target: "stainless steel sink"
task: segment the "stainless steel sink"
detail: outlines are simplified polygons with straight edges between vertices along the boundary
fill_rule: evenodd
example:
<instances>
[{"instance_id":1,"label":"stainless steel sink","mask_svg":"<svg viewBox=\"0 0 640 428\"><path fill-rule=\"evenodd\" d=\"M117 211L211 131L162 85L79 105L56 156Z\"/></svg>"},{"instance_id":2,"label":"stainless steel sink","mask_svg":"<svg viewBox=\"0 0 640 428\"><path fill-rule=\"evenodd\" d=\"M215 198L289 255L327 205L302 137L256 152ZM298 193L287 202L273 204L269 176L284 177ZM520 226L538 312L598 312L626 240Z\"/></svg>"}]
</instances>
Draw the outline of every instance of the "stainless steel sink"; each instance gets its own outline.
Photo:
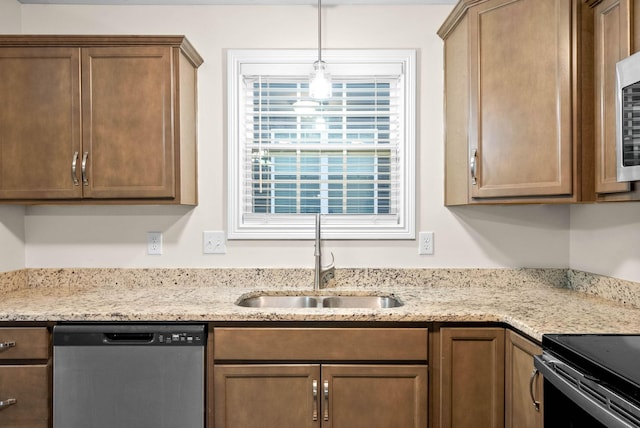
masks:
<instances>
[{"instance_id":1,"label":"stainless steel sink","mask_svg":"<svg viewBox=\"0 0 640 428\"><path fill-rule=\"evenodd\" d=\"M264 296L246 297L237 302L237 305L246 307L265 308L303 308L316 307L318 306L318 302L316 298L312 296L294 296L262 295Z\"/></svg>"},{"instance_id":2,"label":"stainless steel sink","mask_svg":"<svg viewBox=\"0 0 640 428\"><path fill-rule=\"evenodd\" d=\"M392 308L402 306L402 303L397 298L390 296L325 296L322 301L322 306L329 308Z\"/></svg>"},{"instance_id":3,"label":"stainless steel sink","mask_svg":"<svg viewBox=\"0 0 640 428\"><path fill-rule=\"evenodd\" d=\"M399 307L403 305L401 301L393 296L361 295L339 295L317 296L295 295L261 295L242 298L236 303L238 306L258 308L357 308L380 309Z\"/></svg>"}]
</instances>

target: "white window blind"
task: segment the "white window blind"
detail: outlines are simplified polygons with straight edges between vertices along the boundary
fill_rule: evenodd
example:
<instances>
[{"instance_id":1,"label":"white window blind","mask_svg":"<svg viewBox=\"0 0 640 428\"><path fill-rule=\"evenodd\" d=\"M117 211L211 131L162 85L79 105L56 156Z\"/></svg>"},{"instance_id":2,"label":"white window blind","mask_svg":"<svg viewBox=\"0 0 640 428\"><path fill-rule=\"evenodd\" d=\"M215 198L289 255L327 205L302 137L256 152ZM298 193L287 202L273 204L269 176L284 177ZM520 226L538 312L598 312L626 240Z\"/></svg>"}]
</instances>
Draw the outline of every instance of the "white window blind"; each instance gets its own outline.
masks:
<instances>
[{"instance_id":1,"label":"white window blind","mask_svg":"<svg viewBox=\"0 0 640 428\"><path fill-rule=\"evenodd\" d=\"M308 73L314 58L307 53L301 58L289 51L280 58L276 52L267 59L261 51L262 62L254 57L243 61L231 56L229 67L235 82L228 93L235 94L230 126L234 131L230 140L230 170L235 172L230 195L230 238L294 238L312 235L312 214L323 213L323 236L339 238L413 238L413 232L413 196L408 193L412 191L413 159L412 122L408 126L409 108L413 106L413 98L407 91L408 68L412 66L413 56L404 51L400 60L397 53L379 52L377 57L357 55L324 55L331 73L333 89L331 99L319 101L308 98Z\"/></svg>"}]
</instances>

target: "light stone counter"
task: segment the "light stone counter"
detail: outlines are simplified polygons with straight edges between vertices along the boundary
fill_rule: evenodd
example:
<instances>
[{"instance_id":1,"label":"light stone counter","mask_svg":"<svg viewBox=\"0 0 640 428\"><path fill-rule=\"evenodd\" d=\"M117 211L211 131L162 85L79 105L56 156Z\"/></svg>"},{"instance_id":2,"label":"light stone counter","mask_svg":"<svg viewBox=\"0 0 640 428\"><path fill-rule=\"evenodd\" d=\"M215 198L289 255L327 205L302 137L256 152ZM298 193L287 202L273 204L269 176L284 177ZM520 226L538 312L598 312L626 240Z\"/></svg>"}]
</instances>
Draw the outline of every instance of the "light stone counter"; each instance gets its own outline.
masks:
<instances>
[{"instance_id":1,"label":"light stone counter","mask_svg":"<svg viewBox=\"0 0 640 428\"><path fill-rule=\"evenodd\" d=\"M303 269L27 269L22 271L6 273L0 278L0 321L78 321L380 321L403 322L503 322L538 340L546 333L640 333L640 285L584 273L559 269L338 269L336 286L323 290L319 294L393 294L405 304L401 307L386 309L338 309L318 308L296 309L261 309L240 307L234 304L242 296L264 292L272 294L302 293L311 295L312 271Z\"/></svg>"}]
</instances>

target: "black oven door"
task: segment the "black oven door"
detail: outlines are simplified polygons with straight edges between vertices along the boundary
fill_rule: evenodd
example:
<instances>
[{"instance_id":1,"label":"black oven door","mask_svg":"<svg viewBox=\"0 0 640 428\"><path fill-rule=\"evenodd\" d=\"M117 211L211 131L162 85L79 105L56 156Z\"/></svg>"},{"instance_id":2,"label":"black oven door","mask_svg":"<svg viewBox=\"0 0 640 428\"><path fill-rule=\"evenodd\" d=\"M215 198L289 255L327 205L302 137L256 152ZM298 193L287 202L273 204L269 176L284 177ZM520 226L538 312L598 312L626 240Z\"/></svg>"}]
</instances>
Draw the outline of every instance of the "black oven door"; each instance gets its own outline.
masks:
<instances>
[{"instance_id":1,"label":"black oven door","mask_svg":"<svg viewBox=\"0 0 640 428\"><path fill-rule=\"evenodd\" d=\"M597 419L579 406L550 382L545 377L544 384L544 427L549 428L607 428L605 424L600 423Z\"/></svg>"},{"instance_id":2,"label":"black oven door","mask_svg":"<svg viewBox=\"0 0 640 428\"><path fill-rule=\"evenodd\" d=\"M551 428L640 428L640 408L622 396L601 384L596 380L584 374L550 354L545 352L542 356L534 356L535 366L544 377L544 427Z\"/></svg>"}]
</instances>

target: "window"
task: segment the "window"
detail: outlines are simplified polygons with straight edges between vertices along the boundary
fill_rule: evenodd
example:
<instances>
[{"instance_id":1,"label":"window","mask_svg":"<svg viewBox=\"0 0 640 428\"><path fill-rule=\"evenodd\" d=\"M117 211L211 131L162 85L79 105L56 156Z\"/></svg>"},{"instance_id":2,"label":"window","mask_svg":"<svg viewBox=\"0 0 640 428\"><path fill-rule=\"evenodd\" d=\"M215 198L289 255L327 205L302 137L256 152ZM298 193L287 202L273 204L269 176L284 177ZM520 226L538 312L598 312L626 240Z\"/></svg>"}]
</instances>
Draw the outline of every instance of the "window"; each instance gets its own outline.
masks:
<instances>
[{"instance_id":1,"label":"window","mask_svg":"<svg viewBox=\"0 0 640 428\"><path fill-rule=\"evenodd\" d=\"M321 101L308 98L308 79L318 51L265 50L230 50L228 56L229 227L229 239L304 239L313 237L315 213L322 213L323 237L335 239L414 239L415 124L415 51L409 50L322 51L332 82L332 97Z\"/></svg>"}]
</instances>

